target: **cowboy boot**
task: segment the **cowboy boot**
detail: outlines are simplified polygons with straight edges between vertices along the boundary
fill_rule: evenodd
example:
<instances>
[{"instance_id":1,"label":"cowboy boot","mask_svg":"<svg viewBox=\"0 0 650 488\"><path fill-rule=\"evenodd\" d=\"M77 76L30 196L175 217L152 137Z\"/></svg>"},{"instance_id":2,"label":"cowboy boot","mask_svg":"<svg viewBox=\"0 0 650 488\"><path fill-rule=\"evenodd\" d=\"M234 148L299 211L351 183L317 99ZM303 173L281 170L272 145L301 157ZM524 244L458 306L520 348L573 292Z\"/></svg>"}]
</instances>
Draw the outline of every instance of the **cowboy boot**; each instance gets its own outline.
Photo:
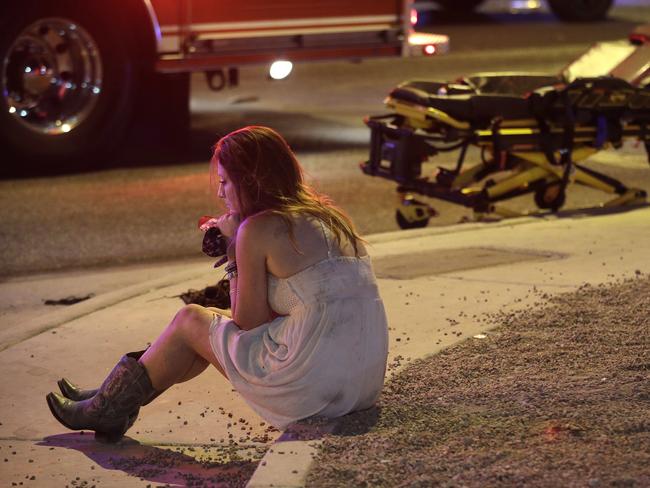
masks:
<instances>
[{"instance_id":1,"label":"cowboy boot","mask_svg":"<svg viewBox=\"0 0 650 488\"><path fill-rule=\"evenodd\" d=\"M71 400L78 401L89 399L93 397L100 389L82 389L70 381L66 378L62 378L57 382L60 390L63 396ZM136 422L139 411L139 408L130 414L127 430ZM126 355L135 359L139 360L144 353L149 348L139 351L126 353ZM146 405L155 399L161 392L155 392L155 394L146 402L142 405Z\"/></svg>"},{"instance_id":2,"label":"cowboy boot","mask_svg":"<svg viewBox=\"0 0 650 488\"><path fill-rule=\"evenodd\" d=\"M86 400L95 396L99 389L95 389L87 390L81 389L65 378L58 381L59 388L64 397L70 400L77 401ZM131 427L135 422L139 413L139 408L129 415L129 420L127 429Z\"/></svg>"},{"instance_id":3,"label":"cowboy boot","mask_svg":"<svg viewBox=\"0 0 650 488\"><path fill-rule=\"evenodd\" d=\"M65 378L58 381L58 385L64 397L74 401L80 401L92 398L100 389L88 390L81 389ZM150 403L162 393L165 391L154 391L153 395L144 403L140 406L145 406Z\"/></svg>"},{"instance_id":4,"label":"cowboy boot","mask_svg":"<svg viewBox=\"0 0 650 488\"><path fill-rule=\"evenodd\" d=\"M99 389L90 389L88 390L82 389L65 378L61 378L57 383L61 392L64 397L74 401L79 401L88 399L93 397L97 393Z\"/></svg>"},{"instance_id":5,"label":"cowboy boot","mask_svg":"<svg viewBox=\"0 0 650 488\"><path fill-rule=\"evenodd\" d=\"M93 397L97 393L99 389L92 389L86 390L80 388L66 378L62 378L57 382L60 390L63 396L71 400L78 401L85 400ZM126 356L139 360L148 348L140 351L126 353ZM154 400L152 399L148 401Z\"/></svg>"},{"instance_id":6,"label":"cowboy boot","mask_svg":"<svg viewBox=\"0 0 650 488\"><path fill-rule=\"evenodd\" d=\"M142 404L154 395L154 390L147 372L143 365L134 358L124 355L101 385L96 395L91 398L76 402L66 398L56 393L49 393L46 398L49 407L52 413L58 421L68 428L74 430L94 430L96 439L101 441L116 442L120 440L129 427L130 418L133 412L137 412Z\"/></svg>"}]
</instances>

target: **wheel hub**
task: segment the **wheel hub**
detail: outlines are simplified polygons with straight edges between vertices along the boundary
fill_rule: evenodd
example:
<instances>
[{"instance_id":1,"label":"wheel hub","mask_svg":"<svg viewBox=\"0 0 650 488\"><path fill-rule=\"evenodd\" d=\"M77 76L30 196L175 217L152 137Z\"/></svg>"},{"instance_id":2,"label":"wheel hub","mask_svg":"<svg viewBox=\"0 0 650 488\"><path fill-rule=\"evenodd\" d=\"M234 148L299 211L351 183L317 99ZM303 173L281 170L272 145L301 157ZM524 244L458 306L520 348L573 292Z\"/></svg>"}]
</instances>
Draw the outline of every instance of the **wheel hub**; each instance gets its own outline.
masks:
<instances>
[{"instance_id":1,"label":"wheel hub","mask_svg":"<svg viewBox=\"0 0 650 488\"><path fill-rule=\"evenodd\" d=\"M25 28L18 36L7 52L2 67L4 101L11 115L27 128L38 133L54 135L70 132L88 117L96 103L101 92L103 78L101 57L95 42L88 32L70 20L59 18L46 18L38 21Z\"/></svg>"}]
</instances>

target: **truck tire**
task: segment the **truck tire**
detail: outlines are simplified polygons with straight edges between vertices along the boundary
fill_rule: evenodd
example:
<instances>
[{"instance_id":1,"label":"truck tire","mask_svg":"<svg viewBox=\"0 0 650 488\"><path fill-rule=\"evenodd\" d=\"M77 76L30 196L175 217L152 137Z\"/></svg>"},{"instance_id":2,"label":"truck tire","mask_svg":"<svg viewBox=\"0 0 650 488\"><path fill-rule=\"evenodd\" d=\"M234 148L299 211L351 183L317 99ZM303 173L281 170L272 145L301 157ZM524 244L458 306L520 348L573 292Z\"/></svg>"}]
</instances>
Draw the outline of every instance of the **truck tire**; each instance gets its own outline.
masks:
<instances>
[{"instance_id":1,"label":"truck tire","mask_svg":"<svg viewBox=\"0 0 650 488\"><path fill-rule=\"evenodd\" d=\"M68 0L52 1L22 1L11 7L10 21L3 23L0 35L0 141L4 151L8 150L11 156L4 157L0 167L3 174L32 173L46 174L92 167L109 156L113 148L119 147L129 122L137 75L129 49L127 37L111 22L119 8L109 11L106 6L109 2L79 2Z\"/></svg>"},{"instance_id":2,"label":"truck tire","mask_svg":"<svg viewBox=\"0 0 650 488\"><path fill-rule=\"evenodd\" d=\"M485 1L483 0L435 0L436 3L444 10L451 12L470 12L474 10L481 4Z\"/></svg>"},{"instance_id":3,"label":"truck tire","mask_svg":"<svg viewBox=\"0 0 650 488\"><path fill-rule=\"evenodd\" d=\"M614 0L548 0L549 7L556 16L560 19L566 21L584 22L601 20L605 19L610 8Z\"/></svg>"}]
</instances>

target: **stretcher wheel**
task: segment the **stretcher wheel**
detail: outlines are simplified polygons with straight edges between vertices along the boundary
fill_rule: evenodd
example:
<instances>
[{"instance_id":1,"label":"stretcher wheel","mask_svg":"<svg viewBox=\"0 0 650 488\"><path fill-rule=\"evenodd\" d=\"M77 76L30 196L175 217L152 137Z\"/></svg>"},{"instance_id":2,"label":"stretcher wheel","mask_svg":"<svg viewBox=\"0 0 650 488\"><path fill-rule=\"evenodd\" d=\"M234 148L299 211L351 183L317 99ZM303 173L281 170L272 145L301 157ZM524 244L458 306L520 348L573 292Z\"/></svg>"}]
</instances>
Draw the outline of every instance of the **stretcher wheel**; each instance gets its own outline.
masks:
<instances>
[{"instance_id":1,"label":"stretcher wheel","mask_svg":"<svg viewBox=\"0 0 650 488\"><path fill-rule=\"evenodd\" d=\"M561 208L564 205L566 197L566 193L559 182L555 182L539 188L535 191L534 200L538 208L543 209L550 209L555 212Z\"/></svg>"},{"instance_id":2,"label":"stretcher wheel","mask_svg":"<svg viewBox=\"0 0 650 488\"><path fill-rule=\"evenodd\" d=\"M396 219L398 226L402 229L422 228L427 226L431 217L437 215L437 212L430 206L416 199L411 195L406 195L401 201L396 211Z\"/></svg>"},{"instance_id":3,"label":"stretcher wheel","mask_svg":"<svg viewBox=\"0 0 650 488\"><path fill-rule=\"evenodd\" d=\"M396 220L398 224L401 229L406 229L423 228L427 226L430 218L427 217L421 220L417 220L411 221L407 220L398 208L396 211Z\"/></svg>"}]
</instances>

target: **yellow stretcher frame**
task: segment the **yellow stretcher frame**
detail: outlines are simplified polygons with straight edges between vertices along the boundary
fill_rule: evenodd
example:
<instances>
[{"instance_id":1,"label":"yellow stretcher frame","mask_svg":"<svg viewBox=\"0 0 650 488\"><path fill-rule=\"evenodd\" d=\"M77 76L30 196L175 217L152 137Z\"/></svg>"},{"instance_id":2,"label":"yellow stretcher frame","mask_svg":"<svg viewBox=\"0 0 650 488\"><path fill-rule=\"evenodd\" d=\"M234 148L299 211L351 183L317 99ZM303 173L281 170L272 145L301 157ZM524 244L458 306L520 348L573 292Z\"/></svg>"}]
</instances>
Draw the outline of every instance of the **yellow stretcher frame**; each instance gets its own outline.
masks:
<instances>
[{"instance_id":1,"label":"yellow stretcher frame","mask_svg":"<svg viewBox=\"0 0 650 488\"><path fill-rule=\"evenodd\" d=\"M596 43L557 74L515 72L475 73L452 82L429 80L413 80L398 85L383 102L392 113L364 119L371 130L370 158L360 166L364 173L397 181L400 203L396 216L401 227L422 227L435 212L427 205L416 200L413 195L420 194L470 207L478 219L493 213L506 217L521 215L498 203L516 196L535 191L535 201L539 208L556 211L562 206L566 192L572 185L580 184L614 196L601 205L605 207L645 203L646 191L636 188L629 188L616 179L583 166L581 162L602 149L633 139L643 142L650 157L650 24L636 27L626 39ZM460 150L455 170L442 169L431 179L422 175L422 163L438 152ZM482 161L470 167L463 167L466 151L471 144L482 150ZM491 178L499 173L503 173L503 178Z\"/></svg>"},{"instance_id":2,"label":"yellow stretcher frame","mask_svg":"<svg viewBox=\"0 0 650 488\"><path fill-rule=\"evenodd\" d=\"M609 143L600 148L592 147L598 130L593 126L575 126L570 154L571 168L551 163L547 154L533 143L511 145L504 151L511 164L502 169L514 173L489 186L480 185L485 175L499 173L497 158L494 154L495 135L505 140L517 138L532 140L540 137L541 131L535 119L503 120L497 129L473 129L469 122L459 120L438 109L388 97L384 102L393 113L375 119L392 119L393 123L375 120L373 125L372 117L366 118L366 124L374 130L384 127L397 131L400 139L416 138L444 140L447 132L454 131L458 139L481 148L492 158L461 170L462 162L458 166L458 170L446 187L437 186L426 178L415 176L400 182L394 173L389 174L379 165L368 162L361 166L365 173L394 179L399 182L398 192L400 203L397 213L398 222L402 228L423 227L436 212L427 205L416 200L412 194L417 193L461 204L473 208L476 221L488 218L493 214L502 217L512 217L536 214L540 211L518 212L496 202L545 187L550 191L559 184L563 193L559 205L550 204L541 211L558 211L564 202L564 197L571 185L578 184L598 190L616 197L602 203L602 207L643 204L646 200L646 192L638 188L628 188L619 181L595 171L582 167L579 163L606 147L611 147ZM647 145L650 138L640 125L622 122L622 140L643 140ZM548 132L552 135L561 136L565 128L551 126ZM563 155L557 150L553 155L559 161Z\"/></svg>"}]
</instances>

